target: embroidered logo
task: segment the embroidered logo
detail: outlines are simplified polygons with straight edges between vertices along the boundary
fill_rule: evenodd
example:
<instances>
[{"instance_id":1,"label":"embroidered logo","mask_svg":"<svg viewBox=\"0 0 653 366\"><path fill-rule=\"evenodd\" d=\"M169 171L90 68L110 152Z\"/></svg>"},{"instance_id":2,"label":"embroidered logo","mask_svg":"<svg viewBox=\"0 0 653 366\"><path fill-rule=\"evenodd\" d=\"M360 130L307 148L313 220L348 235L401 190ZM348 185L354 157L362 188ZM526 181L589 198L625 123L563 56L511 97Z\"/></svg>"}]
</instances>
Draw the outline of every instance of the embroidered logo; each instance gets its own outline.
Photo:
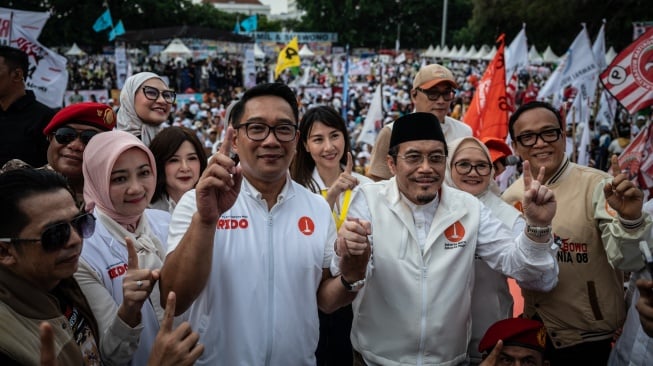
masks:
<instances>
[{"instance_id":1,"label":"embroidered logo","mask_svg":"<svg viewBox=\"0 0 653 366\"><path fill-rule=\"evenodd\" d=\"M301 233L307 236L309 236L313 234L315 229L315 225L313 221L310 217L304 216L299 219L298 224L298 228Z\"/></svg>"}]
</instances>

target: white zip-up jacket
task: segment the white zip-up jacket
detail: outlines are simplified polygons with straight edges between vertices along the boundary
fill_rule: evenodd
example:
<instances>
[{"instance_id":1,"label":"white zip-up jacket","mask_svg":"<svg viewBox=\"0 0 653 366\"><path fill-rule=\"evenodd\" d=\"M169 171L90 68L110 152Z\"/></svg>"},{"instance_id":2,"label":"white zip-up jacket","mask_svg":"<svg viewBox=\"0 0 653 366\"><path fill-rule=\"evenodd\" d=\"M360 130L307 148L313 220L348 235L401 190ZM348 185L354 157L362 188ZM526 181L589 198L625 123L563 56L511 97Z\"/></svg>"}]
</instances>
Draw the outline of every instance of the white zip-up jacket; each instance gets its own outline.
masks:
<instances>
[{"instance_id":1,"label":"white zip-up jacket","mask_svg":"<svg viewBox=\"0 0 653 366\"><path fill-rule=\"evenodd\" d=\"M354 319L351 338L354 348L361 353L368 365L456 365L467 360L466 350L471 334L471 297L474 284L474 258L476 254L485 260L492 268L518 280L522 286L546 291L556 286L558 270L555 255L557 248L551 243L539 244L531 241L523 234L516 238L479 200L469 194L443 185L440 191L440 199L429 203L438 205L422 251L418 242L412 212L399 193L395 178L363 186L353 200L349 216L372 221L373 255L368 267L366 284L354 301Z\"/></svg>"}]
</instances>

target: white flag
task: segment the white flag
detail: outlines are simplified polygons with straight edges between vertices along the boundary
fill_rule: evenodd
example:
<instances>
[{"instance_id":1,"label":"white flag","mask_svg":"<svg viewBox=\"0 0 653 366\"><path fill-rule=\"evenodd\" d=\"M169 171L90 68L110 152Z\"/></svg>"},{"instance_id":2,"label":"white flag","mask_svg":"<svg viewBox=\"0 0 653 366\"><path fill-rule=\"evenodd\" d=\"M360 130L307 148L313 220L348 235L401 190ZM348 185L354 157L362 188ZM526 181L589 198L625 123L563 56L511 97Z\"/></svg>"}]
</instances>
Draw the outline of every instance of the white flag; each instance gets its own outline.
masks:
<instances>
[{"instance_id":1,"label":"white flag","mask_svg":"<svg viewBox=\"0 0 653 366\"><path fill-rule=\"evenodd\" d=\"M379 130L382 126L383 114L381 92L381 86L377 86L365 119L363 127L357 140L357 143L366 143L372 146L374 145Z\"/></svg>"},{"instance_id":2,"label":"white flag","mask_svg":"<svg viewBox=\"0 0 653 366\"><path fill-rule=\"evenodd\" d=\"M529 64L527 39L525 31L526 26L524 23L522 29L505 50L505 59L506 81L508 82L512 76L512 74L522 69L526 68Z\"/></svg>"},{"instance_id":3,"label":"white flag","mask_svg":"<svg viewBox=\"0 0 653 366\"><path fill-rule=\"evenodd\" d=\"M599 105L599 109L595 118L596 122L596 125L604 125L608 126L612 129L614 122L616 112L617 108L617 101L610 93L605 90L603 90L600 97Z\"/></svg>"},{"instance_id":4,"label":"white flag","mask_svg":"<svg viewBox=\"0 0 653 366\"><path fill-rule=\"evenodd\" d=\"M19 10L0 7L0 45L10 45L10 34L12 23L23 28L26 33L30 35L32 39L38 39L41 32L50 15L50 12L39 12Z\"/></svg>"},{"instance_id":5,"label":"white flag","mask_svg":"<svg viewBox=\"0 0 653 366\"><path fill-rule=\"evenodd\" d=\"M27 89L33 90L38 101L52 108L60 108L63 104L63 100L68 80L68 73L66 67L66 58L55 53L42 45L26 31L15 23L12 27L12 38L10 46L21 50L28 54L29 65L26 85Z\"/></svg>"},{"instance_id":6,"label":"white flag","mask_svg":"<svg viewBox=\"0 0 653 366\"><path fill-rule=\"evenodd\" d=\"M596 62L598 67L600 71L604 70L607 66L606 60L605 37L605 28L606 20L603 18L603 22L592 47Z\"/></svg>"},{"instance_id":7,"label":"white flag","mask_svg":"<svg viewBox=\"0 0 653 366\"><path fill-rule=\"evenodd\" d=\"M589 127L589 123L586 123L583 127L581 138L580 142L577 149L578 155L577 164L584 166L588 166L590 158L589 154L590 136Z\"/></svg>"},{"instance_id":8,"label":"white flag","mask_svg":"<svg viewBox=\"0 0 653 366\"><path fill-rule=\"evenodd\" d=\"M554 95L561 95L564 88L578 80L599 71L593 54L589 37L584 24L583 27L567 51L562 61L549 78L544 86L539 93L537 99L542 100Z\"/></svg>"}]
</instances>

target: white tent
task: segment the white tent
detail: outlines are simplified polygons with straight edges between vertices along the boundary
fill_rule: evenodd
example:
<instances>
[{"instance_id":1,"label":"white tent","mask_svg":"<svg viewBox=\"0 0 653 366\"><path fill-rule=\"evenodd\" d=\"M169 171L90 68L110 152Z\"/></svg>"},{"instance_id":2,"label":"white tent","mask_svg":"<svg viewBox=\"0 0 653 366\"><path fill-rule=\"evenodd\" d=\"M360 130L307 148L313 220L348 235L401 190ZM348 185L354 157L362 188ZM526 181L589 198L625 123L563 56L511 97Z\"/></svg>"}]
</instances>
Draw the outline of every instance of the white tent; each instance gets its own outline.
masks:
<instances>
[{"instance_id":1,"label":"white tent","mask_svg":"<svg viewBox=\"0 0 653 366\"><path fill-rule=\"evenodd\" d=\"M543 60L542 55L541 57L539 53L534 45L531 45L528 55L528 59L530 63L531 64L538 65L542 64Z\"/></svg>"},{"instance_id":2,"label":"white tent","mask_svg":"<svg viewBox=\"0 0 653 366\"><path fill-rule=\"evenodd\" d=\"M180 39L176 38L171 41L171 42L161 53L162 56L169 57L188 57L192 56L192 52Z\"/></svg>"},{"instance_id":3,"label":"white tent","mask_svg":"<svg viewBox=\"0 0 653 366\"><path fill-rule=\"evenodd\" d=\"M313 57L314 55L314 54L309 48L306 44L304 44L298 53L300 57Z\"/></svg>"},{"instance_id":4,"label":"white tent","mask_svg":"<svg viewBox=\"0 0 653 366\"><path fill-rule=\"evenodd\" d=\"M617 54L613 47L610 47L608 51L606 53L606 63L609 65L614 59L617 55Z\"/></svg>"},{"instance_id":5,"label":"white tent","mask_svg":"<svg viewBox=\"0 0 653 366\"><path fill-rule=\"evenodd\" d=\"M421 54L421 57L432 57L432 55L434 51L434 49L432 45L429 45L428 49Z\"/></svg>"},{"instance_id":6,"label":"white tent","mask_svg":"<svg viewBox=\"0 0 653 366\"><path fill-rule=\"evenodd\" d=\"M556 63L560 62L560 57L556 55L553 52L550 45L549 45L544 52L542 58L543 58L543 62L548 63Z\"/></svg>"},{"instance_id":7,"label":"white tent","mask_svg":"<svg viewBox=\"0 0 653 366\"><path fill-rule=\"evenodd\" d=\"M464 56L463 54L463 59L467 60L471 59L475 56L478 51L474 45L473 44Z\"/></svg>"},{"instance_id":8,"label":"white tent","mask_svg":"<svg viewBox=\"0 0 653 366\"><path fill-rule=\"evenodd\" d=\"M464 55L465 56L467 52L467 48L466 45L463 45L454 56L453 54L451 58L458 60L464 59Z\"/></svg>"},{"instance_id":9,"label":"white tent","mask_svg":"<svg viewBox=\"0 0 653 366\"><path fill-rule=\"evenodd\" d=\"M72 47L65 53L65 55L70 56L81 56L86 54L85 52L78 47L76 43L74 43Z\"/></svg>"},{"instance_id":10,"label":"white tent","mask_svg":"<svg viewBox=\"0 0 653 366\"><path fill-rule=\"evenodd\" d=\"M488 60L488 61L493 59L497 51L497 49L496 45L494 46L493 46L491 50L483 57L484 60Z\"/></svg>"},{"instance_id":11,"label":"white tent","mask_svg":"<svg viewBox=\"0 0 653 366\"><path fill-rule=\"evenodd\" d=\"M485 55L489 52L490 52L490 48L489 46L484 44L484 45L481 46L478 51L475 55L473 55L472 59L477 60L482 60Z\"/></svg>"},{"instance_id":12,"label":"white tent","mask_svg":"<svg viewBox=\"0 0 653 366\"><path fill-rule=\"evenodd\" d=\"M255 43L254 46L254 57L257 59L261 59L265 58L265 54L259 46L259 45Z\"/></svg>"}]
</instances>

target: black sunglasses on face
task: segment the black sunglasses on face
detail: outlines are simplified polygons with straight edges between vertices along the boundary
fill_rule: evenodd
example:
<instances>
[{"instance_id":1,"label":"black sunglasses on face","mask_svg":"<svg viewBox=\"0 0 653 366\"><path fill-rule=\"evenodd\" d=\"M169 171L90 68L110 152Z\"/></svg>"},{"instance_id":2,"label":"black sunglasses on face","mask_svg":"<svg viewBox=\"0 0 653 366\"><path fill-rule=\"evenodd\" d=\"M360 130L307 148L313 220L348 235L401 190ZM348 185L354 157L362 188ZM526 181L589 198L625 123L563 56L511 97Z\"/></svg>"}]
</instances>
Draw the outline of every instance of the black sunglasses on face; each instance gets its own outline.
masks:
<instances>
[{"instance_id":1,"label":"black sunglasses on face","mask_svg":"<svg viewBox=\"0 0 653 366\"><path fill-rule=\"evenodd\" d=\"M54 137L59 144L66 145L74 141L75 139L79 138L81 142L85 145L89 142L91 138L100 132L93 130L86 130L78 132L74 129L70 127L61 127L54 132Z\"/></svg>"},{"instance_id":2,"label":"black sunglasses on face","mask_svg":"<svg viewBox=\"0 0 653 366\"><path fill-rule=\"evenodd\" d=\"M161 95L166 103L171 104L175 103L176 97L176 92L169 90L163 90L161 91L156 88L148 86L143 86L142 90L145 97L149 100L156 101L159 97Z\"/></svg>"},{"instance_id":3,"label":"black sunglasses on face","mask_svg":"<svg viewBox=\"0 0 653 366\"><path fill-rule=\"evenodd\" d=\"M68 243L71 233L70 227L72 226L78 234L83 238L88 238L93 234L95 227L95 217L90 213L81 213L70 221L58 223L48 226L43 232L40 238L0 238L0 241L9 243L24 242L33 242L40 241L45 252L53 252L62 248Z\"/></svg>"}]
</instances>

